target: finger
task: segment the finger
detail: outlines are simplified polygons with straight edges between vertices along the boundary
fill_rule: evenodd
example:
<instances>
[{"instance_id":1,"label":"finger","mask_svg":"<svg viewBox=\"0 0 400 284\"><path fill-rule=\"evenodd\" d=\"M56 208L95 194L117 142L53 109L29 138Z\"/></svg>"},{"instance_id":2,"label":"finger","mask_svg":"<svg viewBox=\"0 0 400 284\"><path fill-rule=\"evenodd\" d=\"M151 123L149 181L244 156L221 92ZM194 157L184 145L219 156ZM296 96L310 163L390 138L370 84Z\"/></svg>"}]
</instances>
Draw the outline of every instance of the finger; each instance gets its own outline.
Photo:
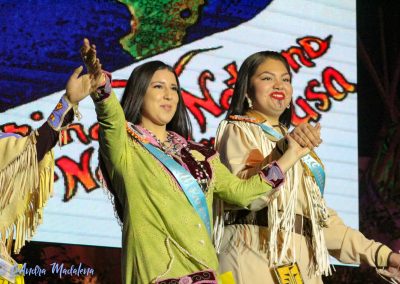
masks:
<instances>
[{"instance_id":1,"label":"finger","mask_svg":"<svg viewBox=\"0 0 400 284\"><path fill-rule=\"evenodd\" d=\"M291 137L301 146L303 147L307 147L311 149L313 149L313 144L304 136L299 135L296 133L291 133Z\"/></svg>"},{"instance_id":2,"label":"finger","mask_svg":"<svg viewBox=\"0 0 400 284\"><path fill-rule=\"evenodd\" d=\"M87 53L89 60L87 60L93 64L96 62L97 54L97 53L96 49L94 49L91 47L88 51Z\"/></svg>"},{"instance_id":3,"label":"finger","mask_svg":"<svg viewBox=\"0 0 400 284\"><path fill-rule=\"evenodd\" d=\"M299 131L295 132L293 132L293 136L292 137L303 147L307 147L311 149L314 147L312 143L304 133L305 132Z\"/></svg>"},{"instance_id":4,"label":"finger","mask_svg":"<svg viewBox=\"0 0 400 284\"><path fill-rule=\"evenodd\" d=\"M96 75L97 74L102 72L102 66L98 58L96 58L96 61L94 65L93 66L93 70L92 70L93 72L92 73Z\"/></svg>"},{"instance_id":5,"label":"finger","mask_svg":"<svg viewBox=\"0 0 400 284\"><path fill-rule=\"evenodd\" d=\"M70 77L78 78L81 73L83 69L83 66L80 66L74 70L72 76Z\"/></svg>"},{"instance_id":6,"label":"finger","mask_svg":"<svg viewBox=\"0 0 400 284\"><path fill-rule=\"evenodd\" d=\"M83 43L81 49L81 54L84 54L88 52L90 48L90 43L88 39L86 38L84 38Z\"/></svg>"},{"instance_id":7,"label":"finger","mask_svg":"<svg viewBox=\"0 0 400 284\"><path fill-rule=\"evenodd\" d=\"M102 72L102 64L100 64L99 61L96 65L96 72L94 73L98 74L101 74Z\"/></svg>"},{"instance_id":8,"label":"finger","mask_svg":"<svg viewBox=\"0 0 400 284\"><path fill-rule=\"evenodd\" d=\"M305 135L310 142L311 143L312 143L314 147L318 146L321 142L318 131L312 126L308 124L303 130L304 135Z\"/></svg>"},{"instance_id":9,"label":"finger","mask_svg":"<svg viewBox=\"0 0 400 284\"><path fill-rule=\"evenodd\" d=\"M93 73L96 67L96 63L98 59L97 56L96 51L92 49L90 49L86 54L86 58L84 58L84 60L89 72L92 73Z\"/></svg>"},{"instance_id":10,"label":"finger","mask_svg":"<svg viewBox=\"0 0 400 284\"><path fill-rule=\"evenodd\" d=\"M84 38L83 42L83 46L89 48L90 48L90 42L88 38Z\"/></svg>"},{"instance_id":11,"label":"finger","mask_svg":"<svg viewBox=\"0 0 400 284\"><path fill-rule=\"evenodd\" d=\"M322 128L320 123L318 123L315 128L316 132L317 131L319 139L319 143L320 145L323 141L321 137L321 128Z\"/></svg>"},{"instance_id":12,"label":"finger","mask_svg":"<svg viewBox=\"0 0 400 284\"><path fill-rule=\"evenodd\" d=\"M86 38L85 37L83 41L83 45L81 48L81 56L89 72L92 67L92 66L89 65L92 64L95 62L96 54L95 45L90 45L90 43L88 39Z\"/></svg>"},{"instance_id":13,"label":"finger","mask_svg":"<svg viewBox=\"0 0 400 284\"><path fill-rule=\"evenodd\" d=\"M86 54L87 58L89 58L89 60L87 61L92 62L94 57L95 59L96 57L96 50L94 50L90 48L91 49L87 50L85 54Z\"/></svg>"}]
</instances>

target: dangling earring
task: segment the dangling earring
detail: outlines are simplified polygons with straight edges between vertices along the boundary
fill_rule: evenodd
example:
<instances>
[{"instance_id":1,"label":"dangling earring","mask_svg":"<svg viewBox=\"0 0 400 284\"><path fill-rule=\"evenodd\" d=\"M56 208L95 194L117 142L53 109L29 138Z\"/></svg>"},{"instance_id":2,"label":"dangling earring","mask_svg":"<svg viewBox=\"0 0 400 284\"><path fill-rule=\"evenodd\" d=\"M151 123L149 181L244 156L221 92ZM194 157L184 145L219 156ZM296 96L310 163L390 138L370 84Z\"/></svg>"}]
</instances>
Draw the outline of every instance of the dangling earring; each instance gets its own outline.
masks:
<instances>
[{"instance_id":1,"label":"dangling earring","mask_svg":"<svg viewBox=\"0 0 400 284\"><path fill-rule=\"evenodd\" d=\"M246 97L247 102L250 109L254 109L253 108L252 100L246 95L245 97Z\"/></svg>"}]
</instances>

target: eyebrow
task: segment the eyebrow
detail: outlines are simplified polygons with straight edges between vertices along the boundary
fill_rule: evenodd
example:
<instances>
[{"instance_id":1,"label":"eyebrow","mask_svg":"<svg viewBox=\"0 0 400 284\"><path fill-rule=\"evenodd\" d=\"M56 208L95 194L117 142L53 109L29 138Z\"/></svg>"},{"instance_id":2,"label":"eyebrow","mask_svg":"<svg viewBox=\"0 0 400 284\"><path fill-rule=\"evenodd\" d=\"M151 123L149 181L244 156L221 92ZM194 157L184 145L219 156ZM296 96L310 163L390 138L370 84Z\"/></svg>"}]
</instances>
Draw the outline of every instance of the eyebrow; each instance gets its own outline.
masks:
<instances>
[{"instance_id":1,"label":"eyebrow","mask_svg":"<svg viewBox=\"0 0 400 284\"><path fill-rule=\"evenodd\" d=\"M166 83L162 81L153 81L149 83L152 84L156 84L157 83L165 85ZM170 85L177 87L178 87L178 85L174 83L173 83Z\"/></svg>"},{"instance_id":2,"label":"eyebrow","mask_svg":"<svg viewBox=\"0 0 400 284\"><path fill-rule=\"evenodd\" d=\"M269 74L275 76L275 73L273 73L268 71L264 71L262 72L256 76L260 76L266 73L267 74ZM286 72L287 73L284 73L280 76L282 77L287 75L291 76L290 73Z\"/></svg>"}]
</instances>

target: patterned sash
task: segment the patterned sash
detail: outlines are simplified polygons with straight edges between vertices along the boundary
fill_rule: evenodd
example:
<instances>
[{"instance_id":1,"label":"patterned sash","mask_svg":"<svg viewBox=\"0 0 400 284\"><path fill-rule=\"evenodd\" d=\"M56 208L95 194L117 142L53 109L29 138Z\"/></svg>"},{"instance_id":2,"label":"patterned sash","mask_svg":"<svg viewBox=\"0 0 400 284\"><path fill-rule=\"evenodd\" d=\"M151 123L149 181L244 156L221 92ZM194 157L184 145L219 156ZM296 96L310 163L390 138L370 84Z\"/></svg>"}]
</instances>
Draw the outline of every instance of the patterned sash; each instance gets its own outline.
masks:
<instances>
[{"instance_id":1,"label":"patterned sash","mask_svg":"<svg viewBox=\"0 0 400 284\"><path fill-rule=\"evenodd\" d=\"M171 157L147 141L143 141L143 139L137 139L140 137L135 137L138 142L142 145L158 160L167 168L176 180L190 203L196 211L202 220L206 227L210 237L211 237L211 232L210 215L209 213L205 195L194 177L181 165L177 162ZM135 131L135 134L139 136L139 134L130 126L131 130Z\"/></svg>"}]
</instances>

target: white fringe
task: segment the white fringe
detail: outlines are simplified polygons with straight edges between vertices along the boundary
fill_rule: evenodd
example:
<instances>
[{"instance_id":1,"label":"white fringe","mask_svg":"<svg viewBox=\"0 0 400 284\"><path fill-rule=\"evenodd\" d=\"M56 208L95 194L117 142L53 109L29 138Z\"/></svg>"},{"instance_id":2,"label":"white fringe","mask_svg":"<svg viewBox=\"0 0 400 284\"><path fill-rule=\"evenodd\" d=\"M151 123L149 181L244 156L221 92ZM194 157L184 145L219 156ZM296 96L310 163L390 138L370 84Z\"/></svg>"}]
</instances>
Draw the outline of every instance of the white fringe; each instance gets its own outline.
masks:
<instances>
[{"instance_id":1,"label":"white fringe","mask_svg":"<svg viewBox=\"0 0 400 284\"><path fill-rule=\"evenodd\" d=\"M292 261L296 262L296 245L293 236L295 229L296 209L298 197L298 190L302 181L304 182L306 198L308 206L312 228L311 243L315 261L310 264L310 272L314 275L331 275L331 270L328 251L326 247L325 239L323 233L323 229L328 217L327 209L318 187L313 178L307 175L307 171L302 169L303 165L298 161L286 174L285 182L277 193L268 205L268 225L269 233L268 250L269 266L271 267L288 263L286 259L290 259L287 252L292 252ZM263 154L268 155L275 146L276 143L268 140L260 146L250 127L253 124L240 121L231 122L240 127L244 133L255 145L259 145ZM214 230L214 243L218 252L221 248L221 242L223 234L223 220L224 214L223 209L223 205L217 205L221 210L216 211L216 216ZM223 120L220 125L216 137L216 143L218 142L228 122ZM280 250L278 247L279 239L283 239ZM260 133L257 135L264 136L264 132L260 128ZM300 172L303 171L303 179L300 179ZM279 205L283 209L279 212Z\"/></svg>"},{"instance_id":2,"label":"white fringe","mask_svg":"<svg viewBox=\"0 0 400 284\"><path fill-rule=\"evenodd\" d=\"M1 249L0 253L1 257L11 263L16 263L10 256L12 245L14 253L19 253L26 241L29 241L34 234L37 227L42 222L43 212L43 208L52 194L53 189L54 171L54 157L52 153L45 156L43 160L52 159L51 163L46 167L41 168L39 173L39 164L37 160L35 134L31 134L26 143L20 154L0 171L0 214L7 210L9 211L12 206L15 215L8 218L15 218L8 220L7 224L0 224L0 237Z\"/></svg>"}]
</instances>

